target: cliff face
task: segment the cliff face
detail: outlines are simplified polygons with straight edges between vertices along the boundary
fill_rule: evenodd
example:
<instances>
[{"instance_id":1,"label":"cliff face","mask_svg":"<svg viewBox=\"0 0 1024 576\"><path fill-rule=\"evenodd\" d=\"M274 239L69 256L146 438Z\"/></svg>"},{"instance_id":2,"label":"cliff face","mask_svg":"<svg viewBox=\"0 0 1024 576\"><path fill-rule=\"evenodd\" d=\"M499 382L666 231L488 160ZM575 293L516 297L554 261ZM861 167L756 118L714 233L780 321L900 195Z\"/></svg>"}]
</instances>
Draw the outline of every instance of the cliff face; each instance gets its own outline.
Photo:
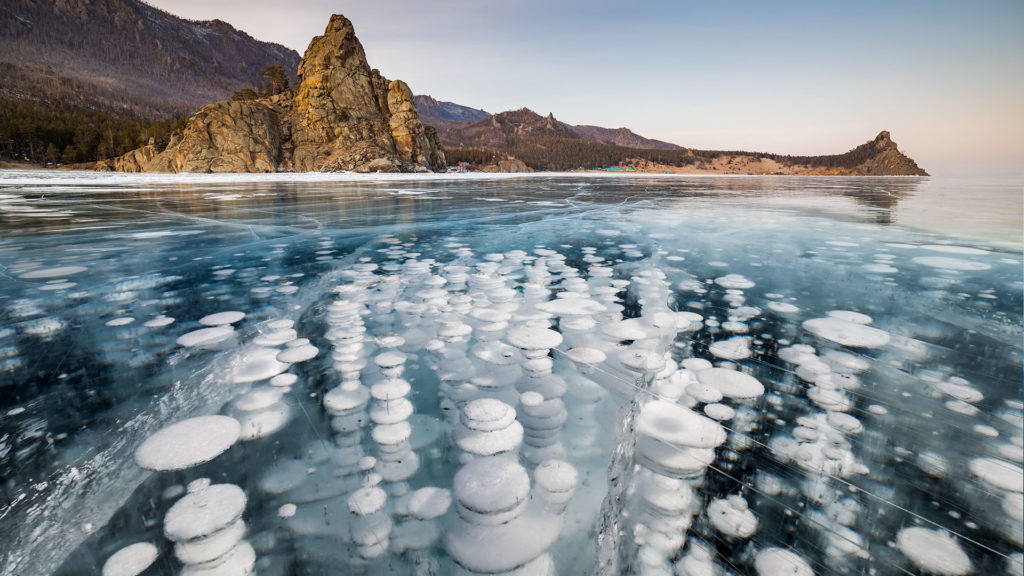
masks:
<instances>
[{"instance_id":1,"label":"cliff face","mask_svg":"<svg viewBox=\"0 0 1024 576\"><path fill-rule=\"evenodd\" d=\"M421 123L410 88L402 81L389 81L369 65L349 19L333 15L324 35L313 38L298 67L299 85L286 93L255 100L212 103L190 118L179 139L173 139L164 151L151 155L140 148L107 164L119 171L182 172L368 171L423 171L444 169L445 161L435 130Z\"/></svg>"}]
</instances>

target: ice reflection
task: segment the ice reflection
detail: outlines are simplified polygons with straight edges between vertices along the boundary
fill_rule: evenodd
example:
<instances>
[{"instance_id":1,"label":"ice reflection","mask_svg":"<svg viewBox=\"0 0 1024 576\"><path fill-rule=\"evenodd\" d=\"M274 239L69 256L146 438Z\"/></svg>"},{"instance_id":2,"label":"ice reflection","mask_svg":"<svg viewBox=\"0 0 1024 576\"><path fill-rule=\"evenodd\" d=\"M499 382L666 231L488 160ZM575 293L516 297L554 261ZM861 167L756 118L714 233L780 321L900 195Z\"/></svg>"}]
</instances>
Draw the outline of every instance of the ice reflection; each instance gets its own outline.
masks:
<instances>
[{"instance_id":1,"label":"ice reflection","mask_svg":"<svg viewBox=\"0 0 1024 576\"><path fill-rule=\"evenodd\" d=\"M3 192L70 215L61 220L3 213L0 361L3 365L0 459L5 500L0 516L4 573L324 574L341 572L430 574L995 573L1018 570L1022 541L1021 262L1019 248L901 228L877 216L918 191L913 179L637 178L382 179L289 181L274 177L263 181L112 181L46 192L45 181L6 187Z\"/></svg>"}]
</instances>

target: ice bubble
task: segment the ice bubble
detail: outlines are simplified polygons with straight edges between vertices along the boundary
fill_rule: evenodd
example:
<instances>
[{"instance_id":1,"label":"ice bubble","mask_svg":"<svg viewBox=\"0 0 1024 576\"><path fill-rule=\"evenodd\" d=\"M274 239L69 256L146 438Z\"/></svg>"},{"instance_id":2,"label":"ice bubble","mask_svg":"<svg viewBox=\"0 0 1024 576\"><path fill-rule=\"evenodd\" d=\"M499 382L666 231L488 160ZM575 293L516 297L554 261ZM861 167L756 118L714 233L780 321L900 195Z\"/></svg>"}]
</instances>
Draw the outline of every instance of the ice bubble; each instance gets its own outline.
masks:
<instances>
[{"instance_id":1,"label":"ice bubble","mask_svg":"<svg viewBox=\"0 0 1024 576\"><path fill-rule=\"evenodd\" d=\"M241 430L240 422L231 417L216 415L197 417L181 421L164 428L147 438L135 451L135 461L142 468L159 471L185 469L211 460L228 449L238 440Z\"/></svg>"},{"instance_id":2,"label":"ice bubble","mask_svg":"<svg viewBox=\"0 0 1024 576\"><path fill-rule=\"evenodd\" d=\"M871 323L873 320L870 316L853 311L845 310L832 310L827 313L827 316L831 318L837 318L849 322L866 325Z\"/></svg>"},{"instance_id":3,"label":"ice bubble","mask_svg":"<svg viewBox=\"0 0 1024 576\"><path fill-rule=\"evenodd\" d=\"M159 555L157 547L148 542L140 542L125 547L117 551L107 559L102 568L102 576L136 576L150 567Z\"/></svg>"},{"instance_id":4,"label":"ice bubble","mask_svg":"<svg viewBox=\"0 0 1024 576\"><path fill-rule=\"evenodd\" d=\"M276 358L278 351L272 348L252 347L246 349L238 359L233 369L233 382L238 383L256 382L274 377L288 369L289 365L278 361Z\"/></svg>"},{"instance_id":5,"label":"ice bubble","mask_svg":"<svg viewBox=\"0 0 1024 576\"><path fill-rule=\"evenodd\" d=\"M858 419L848 414L840 412L830 412L827 417L827 423L831 426L848 434L859 434L864 430L863 426Z\"/></svg>"},{"instance_id":6,"label":"ice bubble","mask_svg":"<svg viewBox=\"0 0 1024 576\"><path fill-rule=\"evenodd\" d=\"M713 448L725 441L726 435L721 426L716 422L680 405L660 400L655 400L643 405L637 424L637 433L668 444L698 448Z\"/></svg>"},{"instance_id":7,"label":"ice bubble","mask_svg":"<svg viewBox=\"0 0 1024 576\"><path fill-rule=\"evenodd\" d=\"M778 355L781 360L799 365L817 359L815 347L804 344L796 344L780 349Z\"/></svg>"},{"instance_id":8,"label":"ice bubble","mask_svg":"<svg viewBox=\"0 0 1024 576\"><path fill-rule=\"evenodd\" d=\"M506 366L519 363L523 360L523 356L519 349L498 341L490 341L477 344L472 348L471 353L476 357L491 364L502 366Z\"/></svg>"},{"instance_id":9,"label":"ice bubble","mask_svg":"<svg viewBox=\"0 0 1024 576\"><path fill-rule=\"evenodd\" d=\"M948 270L963 271L976 271L989 270L991 266L984 263L958 258L935 256L923 256L913 258L913 262L926 266Z\"/></svg>"},{"instance_id":10,"label":"ice bubble","mask_svg":"<svg viewBox=\"0 0 1024 576\"><path fill-rule=\"evenodd\" d=\"M896 544L900 551L919 567L930 573L945 576L958 576L970 573L972 569L971 562L959 544L948 533L921 527L903 528L897 535Z\"/></svg>"},{"instance_id":11,"label":"ice bubble","mask_svg":"<svg viewBox=\"0 0 1024 576\"><path fill-rule=\"evenodd\" d=\"M850 375L859 373L869 369L871 365L869 360L861 356L838 350L827 350L823 352L822 357L829 365L832 369L841 374L846 374Z\"/></svg>"},{"instance_id":12,"label":"ice bubble","mask_svg":"<svg viewBox=\"0 0 1024 576\"><path fill-rule=\"evenodd\" d=\"M960 400L950 400L945 403L946 408L957 413L969 416L977 415L979 411L977 407Z\"/></svg>"},{"instance_id":13,"label":"ice bubble","mask_svg":"<svg viewBox=\"0 0 1024 576\"><path fill-rule=\"evenodd\" d=\"M490 398L482 398L467 403L461 412L460 417L463 424L469 428L480 431L491 431L504 429L511 425L516 419L516 412L511 406L499 400ZM534 392L529 392L522 395L524 404L530 401L530 397L538 397L543 403L543 396Z\"/></svg>"},{"instance_id":14,"label":"ice bubble","mask_svg":"<svg viewBox=\"0 0 1024 576\"><path fill-rule=\"evenodd\" d=\"M208 563L193 565L185 565L178 576L246 576L252 573L256 558L254 549L250 543L242 540L226 554L212 563Z\"/></svg>"},{"instance_id":15,"label":"ice bubble","mask_svg":"<svg viewBox=\"0 0 1024 576\"><path fill-rule=\"evenodd\" d=\"M245 317L245 313L238 311L226 311L224 312L216 313L205 316L199 320L199 324L206 326L217 326L233 324L241 320Z\"/></svg>"},{"instance_id":16,"label":"ice bubble","mask_svg":"<svg viewBox=\"0 0 1024 576\"><path fill-rule=\"evenodd\" d=\"M270 406L281 399L283 393L277 388L257 388L249 392L236 397L232 402L232 406L236 409L242 411L252 411L264 409Z\"/></svg>"},{"instance_id":17,"label":"ice bubble","mask_svg":"<svg viewBox=\"0 0 1024 576\"><path fill-rule=\"evenodd\" d=\"M606 359L606 353L598 349L587 347L578 347L570 349L566 352L566 356L576 364L582 366L589 367L593 367L605 361Z\"/></svg>"},{"instance_id":18,"label":"ice bubble","mask_svg":"<svg viewBox=\"0 0 1024 576\"><path fill-rule=\"evenodd\" d=\"M246 495L238 486L231 484L216 484L199 487L194 490L190 489L189 493L174 504L167 513L164 519L164 534L171 540L177 542L186 541L210 535L232 524L242 516L246 503Z\"/></svg>"},{"instance_id":19,"label":"ice bubble","mask_svg":"<svg viewBox=\"0 0 1024 576\"><path fill-rule=\"evenodd\" d=\"M980 391L970 385L968 381L958 377L953 377L948 380L934 384L935 388L945 394L954 398L954 399L973 404L981 401L984 397Z\"/></svg>"},{"instance_id":20,"label":"ice bubble","mask_svg":"<svg viewBox=\"0 0 1024 576\"><path fill-rule=\"evenodd\" d=\"M972 459L969 463L969 468L972 473L994 487L1013 492L1024 492L1024 470L1015 464L999 459L988 457Z\"/></svg>"},{"instance_id":21,"label":"ice bubble","mask_svg":"<svg viewBox=\"0 0 1024 576\"><path fill-rule=\"evenodd\" d=\"M398 348L405 344L406 340L403 337L395 335L388 335L384 336L377 336L375 339L376 344L381 348L387 349L390 348Z\"/></svg>"},{"instance_id":22,"label":"ice bubble","mask_svg":"<svg viewBox=\"0 0 1024 576\"><path fill-rule=\"evenodd\" d=\"M1007 492L1004 496L1002 504L1003 511L1012 519L1019 523L1024 521L1024 494L1017 492Z\"/></svg>"},{"instance_id":23,"label":"ice bubble","mask_svg":"<svg viewBox=\"0 0 1024 576\"><path fill-rule=\"evenodd\" d=\"M776 312L784 314L791 314L799 312L800 308L790 303L784 302L771 301L767 305L768 308Z\"/></svg>"},{"instance_id":24,"label":"ice bubble","mask_svg":"<svg viewBox=\"0 0 1024 576\"><path fill-rule=\"evenodd\" d=\"M666 362L664 355L654 351L631 349L627 349L619 353L618 358L619 362L626 368L632 371L650 374L658 372L665 366Z\"/></svg>"},{"instance_id":25,"label":"ice bubble","mask_svg":"<svg viewBox=\"0 0 1024 576\"><path fill-rule=\"evenodd\" d=\"M222 342L226 340L234 334L234 330L230 325L218 326L200 329L189 332L181 336L176 340L177 344L186 347L199 347L208 346Z\"/></svg>"},{"instance_id":26,"label":"ice bubble","mask_svg":"<svg viewBox=\"0 0 1024 576\"><path fill-rule=\"evenodd\" d=\"M991 438L997 438L999 435L999 433L994 427L982 424L975 424L972 429L977 433L983 436Z\"/></svg>"},{"instance_id":27,"label":"ice bubble","mask_svg":"<svg viewBox=\"0 0 1024 576\"><path fill-rule=\"evenodd\" d=\"M26 279L60 278L79 273L87 270L87 268L82 266L64 266L62 267L56 267L33 270L19 275L19 278Z\"/></svg>"},{"instance_id":28,"label":"ice bubble","mask_svg":"<svg viewBox=\"0 0 1024 576\"><path fill-rule=\"evenodd\" d=\"M919 454L917 460L918 467L927 475L937 478L945 477L948 473L949 469L949 464L947 459L943 456L933 451L924 451Z\"/></svg>"},{"instance_id":29,"label":"ice bubble","mask_svg":"<svg viewBox=\"0 0 1024 576\"><path fill-rule=\"evenodd\" d=\"M450 491L446 489L435 487L426 487L415 491L411 495L408 502L408 509L411 516L419 520L429 520L437 518L445 514L448 510L452 502L452 496Z\"/></svg>"},{"instance_id":30,"label":"ice bubble","mask_svg":"<svg viewBox=\"0 0 1024 576\"><path fill-rule=\"evenodd\" d=\"M387 446L391 446L399 444L409 439L412 433L411 425L406 421L400 421L393 424L383 424L375 426L371 433L373 439L376 443Z\"/></svg>"},{"instance_id":31,"label":"ice bubble","mask_svg":"<svg viewBox=\"0 0 1024 576\"><path fill-rule=\"evenodd\" d=\"M285 387L292 386L297 381L298 377L296 374L288 373L282 373L270 378L269 384L276 387Z\"/></svg>"},{"instance_id":32,"label":"ice bubble","mask_svg":"<svg viewBox=\"0 0 1024 576\"><path fill-rule=\"evenodd\" d=\"M113 327L124 326L132 323L136 320L131 317L120 317L109 320L105 324L106 326Z\"/></svg>"},{"instance_id":33,"label":"ice bubble","mask_svg":"<svg viewBox=\"0 0 1024 576\"><path fill-rule=\"evenodd\" d=\"M715 357L735 361L742 360L750 357L752 354L750 347L751 341L751 337L735 337L724 340L716 341L709 346L709 350Z\"/></svg>"},{"instance_id":34,"label":"ice bubble","mask_svg":"<svg viewBox=\"0 0 1024 576\"><path fill-rule=\"evenodd\" d=\"M376 486L368 486L357 490L348 498L348 504L350 511L361 516L367 516L375 513L383 508L387 501L387 493L382 489Z\"/></svg>"},{"instance_id":35,"label":"ice bubble","mask_svg":"<svg viewBox=\"0 0 1024 576\"><path fill-rule=\"evenodd\" d=\"M701 358L687 358L681 363L684 368L693 372L697 372L708 369L713 367L713 364L708 360Z\"/></svg>"},{"instance_id":36,"label":"ice bubble","mask_svg":"<svg viewBox=\"0 0 1024 576\"><path fill-rule=\"evenodd\" d=\"M542 328L519 327L509 331L507 337L509 344L523 350L543 350L555 348L562 342L562 335L553 330Z\"/></svg>"},{"instance_id":37,"label":"ice bubble","mask_svg":"<svg viewBox=\"0 0 1024 576\"><path fill-rule=\"evenodd\" d=\"M286 328L275 329L260 335L253 339L252 343L261 346L278 346L296 338L297 334L294 329Z\"/></svg>"},{"instance_id":38,"label":"ice bubble","mask_svg":"<svg viewBox=\"0 0 1024 576\"><path fill-rule=\"evenodd\" d=\"M200 564L214 561L224 556L243 538L246 528L245 523L239 518L227 526L207 536L176 543L175 548L175 555L183 564Z\"/></svg>"},{"instance_id":39,"label":"ice bubble","mask_svg":"<svg viewBox=\"0 0 1024 576\"><path fill-rule=\"evenodd\" d=\"M175 320L174 318L163 315L160 315L142 324L146 327L161 327L166 326L172 324Z\"/></svg>"},{"instance_id":40,"label":"ice bubble","mask_svg":"<svg viewBox=\"0 0 1024 576\"><path fill-rule=\"evenodd\" d=\"M1006 560L1007 568L1007 574L1010 576L1024 576L1024 555L1020 552L1014 552L1009 555Z\"/></svg>"},{"instance_id":41,"label":"ice bubble","mask_svg":"<svg viewBox=\"0 0 1024 576\"><path fill-rule=\"evenodd\" d=\"M752 281L739 274L728 274L726 275L715 279L715 283L727 289L748 289L754 287L755 283ZM709 262L709 265L714 265L713 263Z\"/></svg>"},{"instance_id":42,"label":"ice bubble","mask_svg":"<svg viewBox=\"0 0 1024 576\"><path fill-rule=\"evenodd\" d=\"M711 418L718 421L723 421L732 419L735 415L735 410L727 405L718 403L713 403L705 406L703 410L706 415Z\"/></svg>"},{"instance_id":43,"label":"ice bubble","mask_svg":"<svg viewBox=\"0 0 1024 576\"><path fill-rule=\"evenodd\" d=\"M606 309L605 306L595 301L588 298L578 297L570 298L558 298L535 305L538 310L558 316L586 316L603 313Z\"/></svg>"},{"instance_id":44,"label":"ice bubble","mask_svg":"<svg viewBox=\"0 0 1024 576\"><path fill-rule=\"evenodd\" d=\"M686 386L685 391L688 395L699 402L709 404L718 402L723 398L723 394L717 387L710 384L695 382Z\"/></svg>"},{"instance_id":45,"label":"ice bubble","mask_svg":"<svg viewBox=\"0 0 1024 576\"><path fill-rule=\"evenodd\" d=\"M558 460L548 460L539 464L534 472L534 476L538 486L550 493L564 493L573 491L577 486L579 479L579 474L573 466L566 462Z\"/></svg>"},{"instance_id":46,"label":"ice bubble","mask_svg":"<svg viewBox=\"0 0 1024 576\"><path fill-rule=\"evenodd\" d=\"M608 336L623 341L629 340L636 341L654 339L659 338L663 335L662 331L646 322L641 318L633 318L625 320L610 322L602 326L602 332Z\"/></svg>"},{"instance_id":47,"label":"ice bubble","mask_svg":"<svg viewBox=\"0 0 1024 576\"><path fill-rule=\"evenodd\" d=\"M810 566L803 558L791 551L781 548L773 547L760 551L757 555L754 562L758 576L814 576L814 572Z\"/></svg>"},{"instance_id":48,"label":"ice bubble","mask_svg":"<svg viewBox=\"0 0 1024 576\"><path fill-rule=\"evenodd\" d=\"M515 450L522 442L524 431L522 424L515 420L515 409L496 399L485 398L472 401L465 406L458 425L453 430L452 437L458 447L468 453L480 456L490 456Z\"/></svg>"},{"instance_id":49,"label":"ice bubble","mask_svg":"<svg viewBox=\"0 0 1024 576\"><path fill-rule=\"evenodd\" d=\"M696 373L698 382L717 388L727 398L753 398L764 394L764 386L754 377L738 371L724 368L710 368Z\"/></svg>"},{"instance_id":50,"label":"ice bubble","mask_svg":"<svg viewBox=\"0 0 1024 576\"><path fill-rule=\"evenodd\" d=\"M297 508L296 504L290 503L285 503L280 506L277 513L280 518L289 518L295 515Z\"/></svg>"},{"instance_id":51,"label":"ice bubble","mask_svg":"<svg viewBox=\"0 0 1024 576\"><path fill-rule=\"evenodd\" d=\"M306 361L316 357L319 351L318 347L308 344L304 345L288 348L277 355L277 360L288 364Z\"/></svg>"},{"instance_id":52,"label":"ice bubble","mask_svg":"<svg viewBox=\"0 0 1024 576\"><path fill-rule=\"evenodd\" d=\"M804 329L824 339L846 346L853 347L876 348L881 347L888 343L890 339L889 333L860 323L851 321L840 317L831 316L824 318L817 318L805 321L803 325Z\"/></svg>"},{"instance_id":53,"label":"ice bubble","mask_svg":"<svg viewBox=\"0 0 1024 576\"><path fill-rule=\"evenodd\" d=\"M375 364L382 369L387 369L394 368L403 364L407 361L407 355L397 350L390 350L377 355L374 359Z\"/></svg>"},{"instance_id":54,"label":"ice bubble","mask_svg":"<svg viewBox=\"0 0 1024 576\"><path fill-rule=\"evenodd\" d=\"M74 282L56 281L51 281L44 285L38 287L39 290L44 291L57 291L64 290L72 288L78 284Z\"/></svg>"},{"instance_id":55,"label":"ice bubble","mask_svg":"<svg viewBox=\"0 0 1024 576\"><path fill-rule=\"evenodd\" d=\"M727 535L740 538L748 538L756 531L758 523L756 517L749 509L746 501L741 495L733 495L723 499L714 500L707 506L707 516L712 525L720 532Z\"/></svg>"},{"instance_id":56,"label":"ice bubble","mask_svg":"<svg viewBox=\"0 0 1024 576\"><path fill-rule=\"evenodd\" d=\"M499 514L520 509L526 505L530 489L530 478L525 469L515 461L507 457L493 456L472 460L457 472L453 481L455 497L461 508L478 515ZM472 521L478 519L471 513L467 521Z\"/></svg>"}]
</instances>

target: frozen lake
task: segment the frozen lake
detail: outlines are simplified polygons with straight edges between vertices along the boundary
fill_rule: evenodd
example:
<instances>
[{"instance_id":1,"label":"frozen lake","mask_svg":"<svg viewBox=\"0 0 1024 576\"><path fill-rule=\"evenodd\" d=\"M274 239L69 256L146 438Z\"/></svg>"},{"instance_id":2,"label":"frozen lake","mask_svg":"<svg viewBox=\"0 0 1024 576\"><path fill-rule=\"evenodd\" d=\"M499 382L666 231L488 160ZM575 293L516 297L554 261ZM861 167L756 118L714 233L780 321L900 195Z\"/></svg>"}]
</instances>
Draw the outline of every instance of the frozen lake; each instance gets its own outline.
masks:
<instances>
[{"instance_id":1,"label":"frozen lake","mask_svg":"<svg viewBox=\"0 0 1024 576\"><path fill-rule=\"evenodd\" d=\"M305 575L336 574L683 575L1021 574L1024 412L1022 380L1022 190L1020 181L899 178L721 177L554 175L507 176L303 175L166 176L0 170L0 575L73 574Z\"/></svg>"}]
</instances>

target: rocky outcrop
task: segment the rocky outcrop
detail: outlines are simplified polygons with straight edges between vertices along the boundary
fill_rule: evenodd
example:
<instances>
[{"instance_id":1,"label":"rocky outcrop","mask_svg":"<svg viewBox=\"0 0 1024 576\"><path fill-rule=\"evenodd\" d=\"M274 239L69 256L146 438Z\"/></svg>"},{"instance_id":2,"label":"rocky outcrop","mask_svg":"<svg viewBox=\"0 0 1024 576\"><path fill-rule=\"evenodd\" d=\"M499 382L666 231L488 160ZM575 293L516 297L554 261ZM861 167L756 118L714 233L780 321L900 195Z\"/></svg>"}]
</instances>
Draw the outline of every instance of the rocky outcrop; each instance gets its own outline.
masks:
<instances>
[{"instance_id":1,"label":"rocky outcrop","mask_svg":"<svg viewBox=\"0 0 1024 576\"><path fill-rule=\"evenodd\" d=\"M918 166L914 160L900 152L895 142L892 142L889 131L882 131L871 141L852 150L849 154L862 155L866 158L852 170L852 174L872 176L900 175L928 176L927 172Z\"/></svg>"},{"instance_id":2,"label":"rocky outcrop","mask_svg":"<svg viewBox=\"0 0 1024 576\"><path fill-rule=\"evenodd\" d=\"M140 149L114 161L114 168L127 171L174 172L379 171L424 171L445 169L445 161L435 130L421 123L410 88L402 81L390 81L369 66L350 20L340 15L333 15L324 35L313 38L298 67L300 82L294 89L265 99L211 103L190 119L180 136L173 139L163 151L149 158Z\"/></svg>"}]
</instances>

